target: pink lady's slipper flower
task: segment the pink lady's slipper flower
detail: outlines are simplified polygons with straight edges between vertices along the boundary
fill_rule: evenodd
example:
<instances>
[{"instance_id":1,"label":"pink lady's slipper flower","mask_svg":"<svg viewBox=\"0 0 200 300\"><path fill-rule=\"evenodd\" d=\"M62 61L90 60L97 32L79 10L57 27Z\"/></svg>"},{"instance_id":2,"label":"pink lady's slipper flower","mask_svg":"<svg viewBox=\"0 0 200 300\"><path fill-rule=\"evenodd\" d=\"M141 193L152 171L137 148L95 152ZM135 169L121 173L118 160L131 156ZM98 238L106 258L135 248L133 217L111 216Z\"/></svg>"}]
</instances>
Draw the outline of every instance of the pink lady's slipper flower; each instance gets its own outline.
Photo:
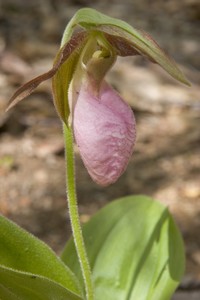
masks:
<instances>
[{"instance_id":1,"label":"pink lady's slipper flower","mask_svg":"<svg viewBox=\"0 0 200 300\"><path fill-rule=\"evenodd\" d=\"M136 30L123 21L108 17L92 9L85 8L78 11L67 26L63 36L61 48L57 55L52 69L46 73L41 75L27 83L16 91L10 101L9 108L13 106L28 95L43 81L52 77L54 102L57 111L62 121L68 126L72 126L75 140L78 146L83 161L89 173L95 182L105 186L115 182L125 170L132 154L136 136L135 121L132 110L128 104L105 82L105 76L116 60L117 56L143 55L164 68L173 77L186 84L188 83L184 76L174 63L160 48L157 44L150 36L143 32Z\"/></svg>"}]
</instances>

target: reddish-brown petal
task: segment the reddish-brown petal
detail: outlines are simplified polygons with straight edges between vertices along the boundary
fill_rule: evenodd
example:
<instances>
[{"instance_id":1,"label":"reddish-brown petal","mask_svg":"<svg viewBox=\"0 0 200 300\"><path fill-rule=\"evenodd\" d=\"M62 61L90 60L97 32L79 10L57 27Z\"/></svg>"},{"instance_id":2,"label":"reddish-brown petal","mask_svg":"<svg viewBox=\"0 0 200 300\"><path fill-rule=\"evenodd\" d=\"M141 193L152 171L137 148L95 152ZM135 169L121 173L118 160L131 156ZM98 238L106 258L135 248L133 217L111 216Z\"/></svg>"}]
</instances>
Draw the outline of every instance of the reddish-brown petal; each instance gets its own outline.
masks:
<instances>
[{"instance_id":1,"label":"reddish-brown petal","mask_svg":"<svg viewBox=\"0 0 200 300\"><path fill-rule=\"evenodd\" d=\"M14 106L19 102L31 94L36 88L39 84L55 75L59 68L66 60L75 49L81 44L83 40L87 35L88 34L84 31L80 31L82 32L77 32L71 37L70 41L63 46L59 51L56 56L55 62L52 68L48 71L41 75L40 75L26 83L17 89L17 90L10 99L6 111L13 107Z\"/></svg>"}]
</instances>

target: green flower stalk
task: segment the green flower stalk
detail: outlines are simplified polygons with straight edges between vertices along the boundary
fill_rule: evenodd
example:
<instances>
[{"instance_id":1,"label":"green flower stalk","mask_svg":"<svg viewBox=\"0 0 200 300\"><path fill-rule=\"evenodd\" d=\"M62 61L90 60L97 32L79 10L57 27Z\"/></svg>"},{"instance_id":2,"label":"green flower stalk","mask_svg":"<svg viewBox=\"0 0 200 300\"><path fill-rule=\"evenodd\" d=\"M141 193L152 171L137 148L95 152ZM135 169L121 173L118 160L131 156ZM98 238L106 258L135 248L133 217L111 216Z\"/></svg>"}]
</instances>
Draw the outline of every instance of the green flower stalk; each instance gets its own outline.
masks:
<instances>
[{"instance_id":1,"label":"green flower stalk","mask_svg":"<svg viewBox=\"0 0 200 300\"><path fill-rule=\"evenodd\" d=\"M116 61L117 56L126 56L141 55L158 64L173 77L182 83L190 85L173 60L169 58L149 35L133 28L125 22L109 17L89 8L85 8L78 11L69 23L64 32L61 47L56 56L52 69L28 82L17 90L10 101L8 109L32 93L37 86L45 80L52 78L52 86L54 103L58 114L64 125L64 132L66 152L67 193L73 234L85 284L86 298L90 300L94 298L90 270L78 216L73 159L73 137L77 144L83 161L92 179L99 184L105 186L115 182L125 170L133 151L136 137L136 128L134 115L130 107L105 80L105 76Z\"/></svg>"}]
</instances>

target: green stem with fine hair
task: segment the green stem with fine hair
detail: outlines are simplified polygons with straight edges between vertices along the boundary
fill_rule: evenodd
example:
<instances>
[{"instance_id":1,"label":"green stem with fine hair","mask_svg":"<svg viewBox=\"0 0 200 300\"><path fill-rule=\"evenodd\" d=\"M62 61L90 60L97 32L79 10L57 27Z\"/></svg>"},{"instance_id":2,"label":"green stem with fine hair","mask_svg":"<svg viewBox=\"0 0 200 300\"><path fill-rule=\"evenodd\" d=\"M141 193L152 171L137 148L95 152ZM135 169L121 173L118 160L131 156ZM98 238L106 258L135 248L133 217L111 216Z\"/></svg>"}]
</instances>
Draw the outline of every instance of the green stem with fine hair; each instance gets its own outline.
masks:
<instances>
[{"instance_id":1,"label":"green stem with fine hair","mask_svg":"<svg viewBox=\"0 0 200 300\"><path fill-rule=\"evenodd\" d=\"M65 147L66 169L67 196L69 212L74 242L79 260L84 281L87 300L93 300L94 298L93 288L92 285L91 272L89 263L85 247L80 222L78 210L75 179L74 162L73 139L73 134L72 129L69 125L68 128L65 123L63 127L64 133Z\"/></svg>"}]
</instances>

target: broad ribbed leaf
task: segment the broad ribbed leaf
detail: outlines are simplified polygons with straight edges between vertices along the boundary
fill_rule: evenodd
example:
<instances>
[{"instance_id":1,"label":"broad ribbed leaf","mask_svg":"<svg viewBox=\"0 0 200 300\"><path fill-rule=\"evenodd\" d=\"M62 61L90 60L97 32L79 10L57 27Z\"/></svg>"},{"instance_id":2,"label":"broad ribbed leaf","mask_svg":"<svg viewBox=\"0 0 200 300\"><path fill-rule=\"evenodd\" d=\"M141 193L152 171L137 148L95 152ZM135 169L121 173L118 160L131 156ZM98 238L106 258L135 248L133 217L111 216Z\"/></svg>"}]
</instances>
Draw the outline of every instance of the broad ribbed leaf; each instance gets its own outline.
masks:
<instances>
[{"instance_id":1,"label":"broad ribbed leaf","mask_svg":"<svg viewBox=\"0 0 200 300\"><path fill-rule=\"evenodd\" d=\"M36 275L28 273L21 272L0 266L0 299L3 300L57 300L55 299L64 300L79 300L83 299L83 298L73 293L57 283L46 278Z\"/></svg>"},{"instance_id":2,"label":"broad ribbed leaf","mask_svg":"<svg viewBox=\"0 0 200 300\"><path fill-rule=\"evenodd\" d=\"M54 281L66 288L70 291L79 295L81 294L80 286L77 279L70 269L63 263L47 245L15 224L4 217L0 215L0 266L6 267L20 271L42 276Z\"/></svg>"},{"instance_id":3,"label":"broad ribbed leaf","mask_svg":"<svg viewBox=\"0 0 200 300\"><path fill-rule=\"evenodd\" d=\"M109 299L110 300L122 300L126 299L133 300L137 299L142 300L169 300L180 281L184 271L184 254L183 245L180 233L166 207L150 198L143 196L130 196L115 201L105 207L94 216L83 228L84 237L91 267L96 296L95 300ZM79 265L75 252L73 241L71 239L67 244L62 256L63 260L78 277L83 282Z\"/></svg>"}]
</instances>

